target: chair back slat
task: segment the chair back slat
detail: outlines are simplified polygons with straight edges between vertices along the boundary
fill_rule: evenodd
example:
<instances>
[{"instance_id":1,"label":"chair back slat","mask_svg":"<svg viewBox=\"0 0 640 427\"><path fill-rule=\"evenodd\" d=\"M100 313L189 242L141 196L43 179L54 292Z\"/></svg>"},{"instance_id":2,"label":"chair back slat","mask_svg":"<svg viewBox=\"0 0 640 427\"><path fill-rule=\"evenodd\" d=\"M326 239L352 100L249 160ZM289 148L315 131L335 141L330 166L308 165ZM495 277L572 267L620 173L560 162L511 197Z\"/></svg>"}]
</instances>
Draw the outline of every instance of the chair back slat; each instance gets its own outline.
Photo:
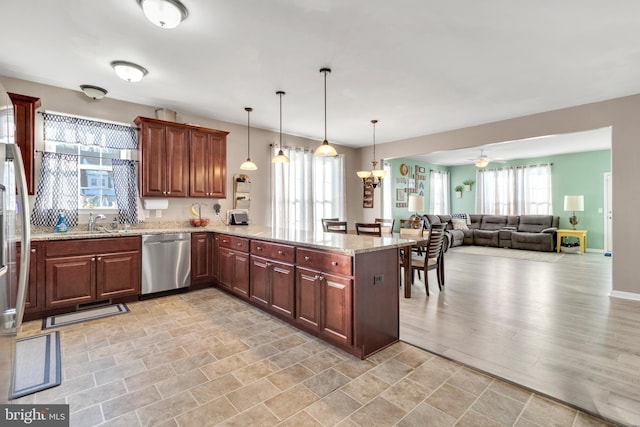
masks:
<instances>
[{"instance_id":1,"label":"chair back slat","mask_svg":"<svg viewBox=\"0 0 640 427\"><path fill-rule=\"evenodd\" d=\"M323 228L323 231L330 231L327 229L327 225L326 223L330 221L339 221L339 218L322 218L321 220Z\"/></svg>"},{"instance_id":2,"label":"chair back slat","mask_svg":"<svg viewBox=\"0 0 640 427\"><path fill-rule=\"evenodd\" d=\"M445 234L445 230L446 224L433 224L429 231L429 238L428 240L425 258L426 263L428 258L433 258L437 259L441 255L442 251Z\"/></svg>"},{"instance_id":3,"label":"chair back slat","mask_svg":"<svg viewBox=\"0 0 640 427\"><path fill-rule=\"evenodd\" d=\"M355 223L356 231L358 235L370 235L374 236L381 237L382 233L381 232L381 223Z\"/></svg>"},{"instance_id":4,"label":"chair back slat","mask_svg":"<svg viewBox=\"0 0 640 427\"><path fill-rule=\"evenodd\" d=\"M326 227L325 231L327 232L340 233L346 234L347 232L347 225L346 221L326 221Z\"/></svg>"},{"instance_id":5,"label":"chair back slat","mask_svg":"<svg viewBox=\"0 0 640 427\"><path fill-rule=\"evenodd\" d=\"M380 223L381 225L381 230L383 234L393 234L393 230L395 223L395 219L391 219L375 218L374 221L376 223Z\"/></svg>"}]
</instances>

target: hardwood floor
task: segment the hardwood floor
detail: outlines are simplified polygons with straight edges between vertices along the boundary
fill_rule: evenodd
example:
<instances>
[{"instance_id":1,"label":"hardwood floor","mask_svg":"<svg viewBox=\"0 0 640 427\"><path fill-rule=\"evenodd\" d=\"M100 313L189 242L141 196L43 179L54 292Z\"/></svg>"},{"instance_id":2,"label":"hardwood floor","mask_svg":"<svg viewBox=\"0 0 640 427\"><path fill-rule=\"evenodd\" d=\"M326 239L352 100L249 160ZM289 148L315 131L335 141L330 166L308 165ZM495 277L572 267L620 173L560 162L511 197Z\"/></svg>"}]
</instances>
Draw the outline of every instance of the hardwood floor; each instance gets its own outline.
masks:
<instances>
[{"instance_id":1,"label":"hardwood floor","mask_svg":"<svg viewBox=\"0 0 640 427\"><path fill-rule=\"evenodd\" d=\"M608 297L611 287L611 258L593 252L583 255L565 254L555 263L457 253L454 247L445 255L446 289L439 293L434 272L430 272L430 297L426 297L423 282L416 278L411 299L401 298L401 340L557 399L622 425L640 425L640 302Z\"/></svg>"}]
</instances>

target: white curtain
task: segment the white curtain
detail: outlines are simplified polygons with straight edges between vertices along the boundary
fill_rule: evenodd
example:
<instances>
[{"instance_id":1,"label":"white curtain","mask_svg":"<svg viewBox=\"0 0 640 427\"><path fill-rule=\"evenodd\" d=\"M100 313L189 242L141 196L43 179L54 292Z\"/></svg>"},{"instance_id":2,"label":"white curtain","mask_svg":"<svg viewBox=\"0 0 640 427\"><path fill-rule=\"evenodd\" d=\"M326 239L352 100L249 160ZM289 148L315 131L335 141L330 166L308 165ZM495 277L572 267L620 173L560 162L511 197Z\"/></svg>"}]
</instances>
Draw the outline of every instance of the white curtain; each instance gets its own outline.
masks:
<instances>
[{"instance_id":1,"label":"white curtain","mask_svg":"<svg viewBox=\"0 0 640 427\"><path fill-rule=\"evenodd\" d=\"M528 166L499 169L478 169L476 177L476 212L483 214L518 215L529 214L552 214L552 207L551 164Z\"/></svg>"},{"instance_id":2,"label":"white curtain","mask_svg":"<svg viewBox=\"0 0 640 427\"><path fill-rule=\"evenodd\" d=\"M320 157L314 156L311 150L299 148L283 148L283 152L289 157L290 163L272 163L272 183L273 193L272 216L272 227L277 228L283 228L301 230L311 230L321 227L321 218L328 217L345 218L344 159L342 155L334 157Z\"/></svg>"},{"instance_id":3,"label":"white curtain","mask_svg":"<svg viewBox=\"0 0 640 427\"><path fill-rule=\"evenodd\" d=\"M429 214L450 214L450 186L449 173L444 171L434 170L430 170L430 185L429 208Z\"/></svg>"}]
</instances>

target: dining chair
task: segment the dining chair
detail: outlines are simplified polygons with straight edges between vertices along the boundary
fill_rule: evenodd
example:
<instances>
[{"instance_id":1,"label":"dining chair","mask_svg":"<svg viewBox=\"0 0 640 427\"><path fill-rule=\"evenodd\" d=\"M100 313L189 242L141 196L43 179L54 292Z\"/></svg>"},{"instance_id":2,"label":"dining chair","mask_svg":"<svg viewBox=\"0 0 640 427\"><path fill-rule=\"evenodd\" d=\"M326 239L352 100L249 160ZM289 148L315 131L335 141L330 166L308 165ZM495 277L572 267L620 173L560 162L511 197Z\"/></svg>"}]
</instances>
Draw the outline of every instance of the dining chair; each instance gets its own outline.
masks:
<instances>
[{"instance_id":1,"label":"dining chair","mask_svg":"<svg viewBox=\"0 0 640 427\"><path fill-rule=\"evenodd\" d=\"M381 225L380 223L361 223L355 222L356 233L359 235L368 235L380 237L382 236Z\"/></svg>"},{"instance_id":2,"label":"dining chair","mask_svg":"<svg viewBox=\"0 0 640 427\"><path fill-rule=\"evenodd\" d=\"M325 231L328 232L347 234L347 222L345 221L327 221L326 223L326 227Z\"/></svg>"},{"instance_id":3,"label":"dining chair","mask_svg":"<svg viewBox=\"0 0 640 427\"><path fill-rule=\"evenodd\" d=\"M336 222L334 221L339 221L339 218L322 218L321 220L323 228L323 231L328 231L326 223L330 221Z\"/></svg>"},{"instance_id":4,"label":"dining chair","mask_svg":"<svg viewBox=\"0 0 640 427\"><path fill-rule=\"evenodd\" d=\"M430 229L428 241L426 247L424 257L412 257L412 281L413 279L413 272L418 271L424 271L424 283L427 296L429 296L428 271L435 269L439 288L441 291L444 284L444 253L443 246L446 224L433 224Z\"/></svg>"},{"instance_id":5,"label":"dining chair","mask_svg":"<svg viewBox=\"0 0 640 427\"><path fill-rule=\"evenodd\" d=\"M393 230L395 223L395 219L391 219L375 218L374 221L376 223L380 223L381 225L381 232L384 234L388 234L392 235L393 234Z\"/></svg>"}]
</instances>

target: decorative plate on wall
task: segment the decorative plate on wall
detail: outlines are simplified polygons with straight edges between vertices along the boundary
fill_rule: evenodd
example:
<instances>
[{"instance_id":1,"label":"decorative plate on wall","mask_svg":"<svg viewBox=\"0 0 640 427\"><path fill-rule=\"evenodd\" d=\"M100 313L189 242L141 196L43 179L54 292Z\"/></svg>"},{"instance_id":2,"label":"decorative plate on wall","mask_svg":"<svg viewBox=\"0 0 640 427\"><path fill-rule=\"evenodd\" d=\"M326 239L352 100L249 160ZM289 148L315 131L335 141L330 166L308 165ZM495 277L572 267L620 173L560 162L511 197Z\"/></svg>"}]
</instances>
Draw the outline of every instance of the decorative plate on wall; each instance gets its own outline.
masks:
<instances>
[{"instance_id":1,"label":"decorative plate on wall","mask_svg":"<svg viewBox=\"0 0 640 427\"><path fill-rule=\"evenodd\" d=\"M403 164L400 165L400 172L402 176L407 175L408 171L409 173L409 169L408 165L407 165L403 163Z\"/></svg>"}]
</instances>

